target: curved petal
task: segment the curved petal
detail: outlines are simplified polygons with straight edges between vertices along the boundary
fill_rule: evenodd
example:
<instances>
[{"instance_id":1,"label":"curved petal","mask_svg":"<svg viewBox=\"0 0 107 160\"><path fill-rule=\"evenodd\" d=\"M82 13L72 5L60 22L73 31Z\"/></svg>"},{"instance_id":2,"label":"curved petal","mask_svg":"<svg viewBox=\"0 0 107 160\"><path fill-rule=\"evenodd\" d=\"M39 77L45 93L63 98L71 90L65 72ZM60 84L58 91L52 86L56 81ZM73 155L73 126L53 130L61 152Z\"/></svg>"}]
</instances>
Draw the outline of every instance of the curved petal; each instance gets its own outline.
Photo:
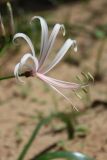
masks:
<instances>
[{"instance_id":1,"label":"curved petal","mask_svg":"<svg viewBox=\"0 0 107 160\"><path fill-rule=\"evenodd\" d=\"M63 24L56 24L53 29L51 34L49 38L48 47L47 51L50 52L51 48L52 48L55 41L56 37L58 34L60 29L63 29L63 36L65 36L65 28Z\"/></svg>"},{"instance_id":2,"label":"curved petal","mask_svg":"<svg viewBox=\"0 0 107 160\"><path fill-rule=\"evenodd\" d=\"M18 77L18 76L19 64L20 66L19 62L18 65L17 63L14 69L14 73L15 77L19 78Z\"/></svg>"},{"instance_id":3,"label":"curved petal","mask_svg":"<svg viewBox=\"0 0 107 160\"><path fill-rule=\"evenodd\" d=\"M19 73L20 75L19 71L20 67L20 63L19 63L17 64L16 65L14 70L14 74L16 78L17 79L21 82L24 83L24 81L20 78Z\"/></svg>"},{"instance_id":4,"label":"curved petal","mask_svg":"<svg viewBox=\"0 0 107 160\"><path fill-rule=\"evenodd\" d=\"M31 22L36 19L39 19L40 21L42 31L41 36L41 46L40 53L39 62L41 63L42 56L43 56L45 51L47 47L48 37L48 27L46 22L45 19L39 16L34 16L31 20Z\"/></svg>"},{"instance_id":5,"label":"curved petal","mask_svg":"<svg viewBox=\"0 0 107 160\"><path fill-rule=\"evenodd\" d=\"M19 38L23 38L28 44L29 45L32 52L32 54L35 58L36 54L35 56L35 51L32 43L30 39L26 34L22 33L18 33L14 35L13 40L14 42L15 40L15 39Z\"/></svg>"},{"instance_id":6,"label":"curved petal","mask_svg":"<svg viewBox=\"0 0 107 160\"><path fill-rule=\"evenodd\" d=\"M72 90L81 88L83 86L81 85L76 83L72 83L65 81L58 80L44 75L43 74L37 73L37 74L42 80L46 81L50 84L57 87L65 89L72 89Z\"/></svg>"},{"instance_id":7,"label":"curved petal","mask_svg":"<svg viewBox=\"0 0 107 160\"><path fill-rule=\"evenodd\" d=\"M21 58L20 63L19 63L15 66L14 73L15 77L21 82L25 82L20 78L19 74L23 73L21 71L24 65L25 66L26 66L32 70L36 72L36 71L38 67L38 59L37 61L36 57L34 57L29 53L26 54ZM30 66L31 65L26 65L26 63L29 58L33 60L34 64L34 67Z\"/></svg>"},{"instance_id":8,"label":"curved petal","mask_svg":"<svg viewBox=\"0 0 107 160\"><path fill-rule=\"evenodd\" d=\"M35 66L34 71L36 69L37 71L38 67L38 61L36 57L34 57L29 53L25 54L21 59L20 64L22 67L30 57L33 61Z\"/></svg>"},{"instance_id":9,"label":"curved petal","mask_svg":"<svg viewBox=\"0 0 107 160\"><path fill-rule=\"evenodd\" d=\"M53 61L51 63L47 68L44 68L43 74L45 74L51 70L55 65L59 63L59 62L64 56L68 50L71 46L74 46L75 52L77 50L76 43L76 41L74 40L69 39L67 40L66 40L64 44L57 54Z\"/></svg>"},{"instance_id":10,"label":"curved petal","mask_svg":"<svg viewBox=\"0 0 107 160\"><path fill-rule=\"evenodd\" d=\"M54 44L56 38L61 28L62 30L63 28L63 37L65 34L65 29L63 24L56 24L53 29L49 38L48 43L47 41L48 45L47 43L47 47L46 51L42 57L40 63L39 70L40 72L40 70L43 65L43 64L46 60L48 56L49 55L52 48Z\"/></svg>"},{"instance_id":11,"label":"curved petal","mask_svg":"<svg viewBox=\"0 0 107 160\"><path fill-rule=\"evenodd\" d=\"M58 93L64 97L73 107L74 109L78 111L78 110L73 104L71 100L66 96L58 89L57 90L57 86L59 88L66 88L67 89L69 87L70 90L70 83L69 86L67 86L66 81L65 84L62 85L62 82L60 85L60 83L53 82L55 81L49 81L51 80L47 79L51 77L46 78L48 77L41 74L37 74L38 77L45 82L56 91L58 92L56 93ZM71 87L72 89L72 85L71 83ZM59 80L55 80L58 81L59 82ZM64 81L60 81L63 82L64 82ZM69 82L68 81L68 83L69 83Z\"/></svg>"}]
</instances>

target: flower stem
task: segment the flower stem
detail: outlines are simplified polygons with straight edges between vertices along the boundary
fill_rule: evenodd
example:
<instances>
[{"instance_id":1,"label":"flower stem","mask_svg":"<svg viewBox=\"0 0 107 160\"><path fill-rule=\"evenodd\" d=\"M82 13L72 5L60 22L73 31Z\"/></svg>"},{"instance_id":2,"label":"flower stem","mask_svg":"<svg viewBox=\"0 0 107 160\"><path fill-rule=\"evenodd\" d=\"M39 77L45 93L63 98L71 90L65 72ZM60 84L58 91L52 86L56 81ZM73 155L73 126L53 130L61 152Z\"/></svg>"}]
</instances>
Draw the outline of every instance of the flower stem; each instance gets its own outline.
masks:
<instances>
[{"instance_id":1,"label":"flower stem","mask_svg":"<svg viewBox=\"0 0 107 160\"><path fill-rule=\"evenodd\" d=\"M31 77L32 76L32 72L31 71L27 71L18 75L20 77L24 76L27 77ZM15 78L15 75L10 75L8 76L0 77L0 81L10 79Z\"/></svg>"},{"instance_id":2,"label":"flower stem","mask_svg":"<svg viewBox=\"0 0 107 160\"><path fill-rule=\"evenodd\" d=\"M10 76L0 77L0 81L9 79L14 78L16 77L13 75L8 75Z\"/></svg>"}]
</instances>

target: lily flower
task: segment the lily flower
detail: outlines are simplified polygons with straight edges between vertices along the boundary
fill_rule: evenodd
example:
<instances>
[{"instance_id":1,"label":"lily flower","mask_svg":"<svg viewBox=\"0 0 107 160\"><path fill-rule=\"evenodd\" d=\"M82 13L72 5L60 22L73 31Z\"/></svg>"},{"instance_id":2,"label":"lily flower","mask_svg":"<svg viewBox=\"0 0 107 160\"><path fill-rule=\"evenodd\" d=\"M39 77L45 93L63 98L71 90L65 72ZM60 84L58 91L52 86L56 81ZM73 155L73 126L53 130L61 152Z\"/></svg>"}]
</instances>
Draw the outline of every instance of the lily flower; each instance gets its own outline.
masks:
<instances>
[{"instance_id":1,"label":"lily flower","mask_svg":"<svg viewBox=\"0 0 107 160\"><path fill-rule=\"evenodd\" d=\"M15 66L14 73L15 77L20 81L23 82L21 77L19 76L23 73L23 69L25 66L26 70L25 74L26 77L33 76L37 77L46 83L61 95L72 104L71 100L64 94L60 91L61 89L72 90L78 89L82 87L82 85L81 84L73 83L56 79L51 77L47 76L47 73L53 69L61 60L70 48L71 47L73 47L75 52L77 49L76 41L71 39L67 39L56 55L50 63L51 64L45 64L46 61L54 44L56 38L61 28L62 30L63 28L63 35L65 35L65 30L63 25L61 24L55 24L55 25L49 37L48 34L48 27L46 22L45 19L39 16L34 16L31 21L31 22L37 19L39 19L41 26L41 43L40 54L38 58L36 54L32 42L28 36L23 33L16 33L13 39L14 40L18 38L22 38L26 41L30 48L31 52L32 53L26 53L21 59L19 63ZM30 60L33 62L31 66L31 64L28 64L28 60Z\"/></svg>"}]
</instances>

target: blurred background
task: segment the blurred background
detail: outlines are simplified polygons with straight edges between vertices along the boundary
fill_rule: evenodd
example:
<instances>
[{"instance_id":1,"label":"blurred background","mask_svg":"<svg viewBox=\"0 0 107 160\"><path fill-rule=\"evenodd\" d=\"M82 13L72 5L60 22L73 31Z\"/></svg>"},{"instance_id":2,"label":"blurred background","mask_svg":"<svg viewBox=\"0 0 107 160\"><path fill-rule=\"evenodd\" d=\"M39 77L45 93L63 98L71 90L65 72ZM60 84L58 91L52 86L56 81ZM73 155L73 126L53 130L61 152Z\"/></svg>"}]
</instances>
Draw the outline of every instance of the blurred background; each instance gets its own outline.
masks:
<instances>
[{"instance_id":1,"label":"blurred background","mask_svg":"<svg viewBox=\"0 0 107 160\"><path fill-rule=\"evenodd\" d=\"M14 160L20 152L33 130L35 125L44 117L51 115L57 115L47 126L42 129L26 157L26 160L31 159L36 155L40 153L48 147L48 150L51 150L51 145L53 145L53 150L57 150L78 151L96 158L96 160L105 160L107 156L107 127L106 123L107 117L107 0L29 0L12 0L8 1L4 0L0 0L0 14L1 12L0 24L0 77L13 74L15 64L19 62L20 58L29 51L29 47L21 38L18 45L14 45L12 40L15 33L20 32L27 34L31 39L35 47L35 51L38 56L40 51L41 29L39 21L35 21L33 25L30 25L30 21L33 16L41 16L45 18L48 24L50 34L55 23L59 23L64 24L66 30L66 34L65 38L60 31L56 39L55 44L51 52L52 57L49 58L50 62L67 38L75 39L77 41L78 51L76 54L71 48L63 59L49 74L52 77L63 80L81 83L88 81L89 85L85 90L81 90L77 92L71 92L67 93L72 100L73 104L78 108L79 112L74 111L68 102L49 87L35 77L25 79L26 83L23 85L18 83L15 79L6 80L0 82L0 160ZM68 126L68 120L70 122L70 126ZM6 2L10 2L9 6ZM62 121L62 116L64 117Z\"/></svg>"}]
</instances>

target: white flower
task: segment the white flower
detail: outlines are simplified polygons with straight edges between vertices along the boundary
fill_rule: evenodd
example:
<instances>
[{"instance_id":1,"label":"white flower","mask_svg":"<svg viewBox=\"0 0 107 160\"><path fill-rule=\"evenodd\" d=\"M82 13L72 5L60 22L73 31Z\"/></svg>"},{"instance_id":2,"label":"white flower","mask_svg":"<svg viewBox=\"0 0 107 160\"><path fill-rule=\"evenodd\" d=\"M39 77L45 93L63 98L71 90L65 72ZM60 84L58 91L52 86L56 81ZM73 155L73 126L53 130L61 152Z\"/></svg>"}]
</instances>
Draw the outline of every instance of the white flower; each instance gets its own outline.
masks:
<instances>
[{"instance_id":1,"label":"white flower","mask_svg":"<svg viewBox=\"0 0 107 160\"><path fill-rule=\"evenodd\" d=\"M63 29L63 35L65 34L65 30L63 25L61 24L56 24L53 29L51 34L48 38L48 27L46 22L43 18L39 16L36 16L32 18L31 22L37 19L41 20L40 21L41 27L41 46L39 58L37 58L33 45L29 37L26 35L22 33L19 33L15 34L13 41L14 40L18 38L23 38L28 44L31 50L31 53L27 53L21 58L20 62L16 65L14 70L14 74L17 79L22 82L22 80L20 76L23 72L22 71L23 67L27 67L25 68L27 69L24 75L27 77L30 76L35 76L47 83L50 86L60 94L71 103L72 103L70 99L63 94L60 90L61 89L70 89L72 90L80 88L81 86L80 84L63 81L46 76L46 74L56 66L61 60L69 49L71 47L73 47L75 52L76 51L77 51L76 41L75 40L67 39L56 55L54 59L51 61L49 65L45 65L44 67L45 62L48 57L53 46L56 38L60 29ZM28 66L27 62L31 59L33 62L32 66L30 63Z\"/></svg>"}]
</instances>

